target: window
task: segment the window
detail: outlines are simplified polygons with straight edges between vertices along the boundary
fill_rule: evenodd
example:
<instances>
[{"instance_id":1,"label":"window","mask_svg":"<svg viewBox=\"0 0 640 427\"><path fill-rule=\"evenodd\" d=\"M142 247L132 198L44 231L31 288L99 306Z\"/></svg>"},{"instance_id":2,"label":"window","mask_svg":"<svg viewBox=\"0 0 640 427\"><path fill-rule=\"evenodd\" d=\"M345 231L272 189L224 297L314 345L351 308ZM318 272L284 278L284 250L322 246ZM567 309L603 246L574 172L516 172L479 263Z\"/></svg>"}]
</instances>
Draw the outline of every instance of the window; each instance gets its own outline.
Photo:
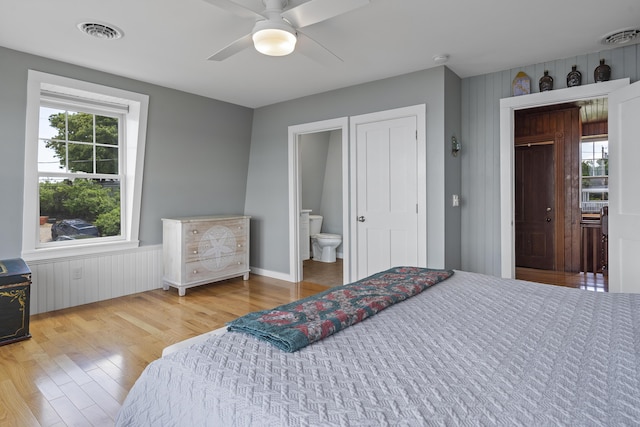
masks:
<instances>
[{"instance_id":1,"label":"window","mask_svg":"<svg viewBox=\"0 0 640 427\"><path fill-rule=\"evenodd\" d=\"M599 213L602 207L608 205L608 140L604 139L600 139L583 140L581 144L581 208L583 213Z\"/></svg>"},{"instance_id":2,"label":"window","mask_svg":"<svg viewBox=\"0 0 640 427\"><path fill-rule=\"evenodd\" d=\"M121 185L124 179L120 173L119 153L121 144L119 129L122 116L111 116L105 112L91 113L88 107L73 111L42 98L40 110L38 149L38 182L40 226L38 244L43 247L52 242L121 236Z\"/></svg>"},{"instance_id":3,"label":"window","mask_svg":"<svg viewBox=\"0 0 640 427\"><path fill-rule=\"evenodd\" d=\"M28 260L90 253L134 247L138 245L139 207L148 96L38 72L29 71L26 138L25 147L25 181L23 227L23 257Z\"/></svg>"}]
</instances>

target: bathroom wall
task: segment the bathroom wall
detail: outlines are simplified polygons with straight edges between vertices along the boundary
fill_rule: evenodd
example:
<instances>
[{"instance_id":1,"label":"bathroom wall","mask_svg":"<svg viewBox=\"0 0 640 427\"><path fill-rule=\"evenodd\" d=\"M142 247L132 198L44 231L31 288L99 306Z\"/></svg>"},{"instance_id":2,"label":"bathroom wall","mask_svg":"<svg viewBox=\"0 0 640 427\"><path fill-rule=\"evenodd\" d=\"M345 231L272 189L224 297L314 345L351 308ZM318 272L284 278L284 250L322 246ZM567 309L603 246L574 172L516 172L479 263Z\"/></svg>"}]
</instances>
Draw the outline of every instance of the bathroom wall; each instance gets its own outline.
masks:
<instances>
[{"instance_id":1,"label":"bathroom wall","mask_svg":"<svg viewBox=\"0 0 640 427\"><path fill-rule=\"evenodd\" d=\"M342 149L341 145L342 133L341 129L329 132L329 137L327 157L324 178L324 183L321 202L320 213L323 217L323 232L335 234L343 235L343 216L342 189L343 185L342 176ZM342 244L337 249L340 254L342 251Z\"/></svg>"},{"instance_id":2,"label":"bathroom wall","mask_svg":"<svg viewBox=\"0 0 640 427\"><path fill-rule=\"evenodd\" d=\"M330 132L320 132L302 135L299 138L300 165L301 177L301 207L304 209L312 209L312 214L321 215L321 205L328 150Z\"/></svg>"},{"instance_id":3,"label":"bathroom wall","mask_svg":"<svg viewBox=\"0 0 640 427\"><path fill-rule=\"evenodd\" d=\"M302 208L307 209L312 209L312 214L323 215L322 232L343 235L342 172L341 130L308 134L300 136L301 194ZM342 257L342 244L337 248L338 256Z\"/></svg>"}]
</instances>

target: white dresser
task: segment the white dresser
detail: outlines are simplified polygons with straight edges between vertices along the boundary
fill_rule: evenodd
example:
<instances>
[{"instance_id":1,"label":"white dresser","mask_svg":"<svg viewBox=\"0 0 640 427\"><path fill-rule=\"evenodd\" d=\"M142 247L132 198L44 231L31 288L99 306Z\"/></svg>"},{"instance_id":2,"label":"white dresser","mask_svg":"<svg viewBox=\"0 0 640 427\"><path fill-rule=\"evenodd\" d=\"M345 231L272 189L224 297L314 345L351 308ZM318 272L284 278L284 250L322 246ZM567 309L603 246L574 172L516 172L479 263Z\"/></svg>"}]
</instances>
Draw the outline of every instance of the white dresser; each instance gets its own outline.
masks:
<instances>
[{"instance_id":1,"label":"white dresser","mask_svg":"<svg viewBox=\"0 0 640 427\"><path fill-rule=\"evenodd\" d=\"M163 284L163 289L168 290L170 286L177 288L180 296L184 296L187 288L240 276L247 281L249 277L249 216L206 216L208 217L163 218L163 265L164 269Z\"/></svg>"}]
</instances>

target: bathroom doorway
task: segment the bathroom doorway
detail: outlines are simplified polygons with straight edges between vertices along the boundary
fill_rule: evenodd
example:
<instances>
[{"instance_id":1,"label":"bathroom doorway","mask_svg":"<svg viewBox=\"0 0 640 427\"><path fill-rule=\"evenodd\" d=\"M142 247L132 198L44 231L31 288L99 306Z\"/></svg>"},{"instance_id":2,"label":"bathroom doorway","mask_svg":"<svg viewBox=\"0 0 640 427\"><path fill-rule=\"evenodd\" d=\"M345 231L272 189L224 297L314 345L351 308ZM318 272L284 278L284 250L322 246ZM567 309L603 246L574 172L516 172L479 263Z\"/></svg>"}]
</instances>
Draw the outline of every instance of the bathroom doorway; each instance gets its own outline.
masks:
<instances>
[{"instance_id":1,"label":"bathroom doorway","mask_svg":"<svg viewBox=\"0 0 640 427\"><path fill-rule=\"evenodd\" d=\"M348 118L341 118L289 127L289 191L290 267L292 280L297 283L303 281L332 286L344 284L349 274L348 172ZM322 216L322 233L328 233L342 236L342 242L336 249L336 263L311 260L313 251L310 246L308 221L302 213Z\"/></svg>"}]
</instances>

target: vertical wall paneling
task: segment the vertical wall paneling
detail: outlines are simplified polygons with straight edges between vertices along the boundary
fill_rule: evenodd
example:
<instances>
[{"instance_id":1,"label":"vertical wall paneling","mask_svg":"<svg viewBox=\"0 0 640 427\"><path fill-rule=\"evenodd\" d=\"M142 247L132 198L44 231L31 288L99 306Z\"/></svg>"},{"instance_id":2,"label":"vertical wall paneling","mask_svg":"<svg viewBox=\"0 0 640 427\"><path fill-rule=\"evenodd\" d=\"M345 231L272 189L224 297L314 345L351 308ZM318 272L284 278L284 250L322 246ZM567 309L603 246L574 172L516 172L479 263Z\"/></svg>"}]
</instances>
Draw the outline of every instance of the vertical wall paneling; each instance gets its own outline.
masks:
<instances>
[{"instance_id":1,"label":"vertical wall paneling","mask_svg":"<svg viewBox=\"0 0 640 427\"><path fill-rule=\"evenodd\" d=\"M573 64L582 73L582 85L594 83L593 73L601 58L612 68L612 80L624 78L629 78L632 83L640 79L640 43L629 46L537 64L533 64L480 76L465 78L462 82L462 137L464 154L461 158L462 164L462 193L465 203L462 212L462 269L471 271L500 276L501 272L500 251L500 189L499 172L500 120L499 109L500 99L511 96L511 88L512 80L519 71L524 71L531 79L532 92L539 92L538 83L546 68L554 79L554 89L566 88L566 76Z\"/></svg>"},{"instance_id":2,"label":"vertical wall paneling","mask_svg":"<svg viewBox=\"0 0 640 427\"><path fill-rule=\"evenodd\" d=\"M33 281L31 288L31 315L89 303L159 288L162 286L162 245L140 247L138 249L71 259L60 259L48 261L36 261L28 263L32 271Z\"/></svg>"},{"instance_id":3,"label":"vertical wall paneling","mask_svg":"<svg viewBox=\"0 0 640 427\"><path fill-rule=\"evenodd\" d=\"M491 140L499 139L499 129L494 124L499 116L499 109L495 104L490 101L495 95L496 88L499 87L499 80L497 83L494 75L489 77L485 91L484 108L486 115L484 123L486 127L487 138ZM490 147L485 154L485 170L484 179L485 185L490 187L495 175L495 171L499 170L499 159L496 155L499 151L497 145L491 144L487 146ZM488 218L495 216L498 212L498 205L495 203L485 203L485 211ZM491 269L493 264L493 254L489 252L484 252L484 264L486 269Z\"/></svg>"}]
</instances>

